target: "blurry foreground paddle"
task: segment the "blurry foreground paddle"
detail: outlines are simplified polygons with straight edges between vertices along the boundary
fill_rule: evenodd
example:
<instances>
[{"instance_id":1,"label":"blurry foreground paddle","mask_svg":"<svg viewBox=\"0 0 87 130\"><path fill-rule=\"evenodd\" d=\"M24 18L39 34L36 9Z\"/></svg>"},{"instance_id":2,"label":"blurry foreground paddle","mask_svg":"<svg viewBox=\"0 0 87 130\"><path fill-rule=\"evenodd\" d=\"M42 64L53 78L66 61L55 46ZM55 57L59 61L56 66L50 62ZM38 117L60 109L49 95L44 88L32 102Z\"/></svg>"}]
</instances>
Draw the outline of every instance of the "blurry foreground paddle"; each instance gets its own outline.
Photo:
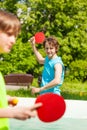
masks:
<instances>
[{"instance_id":1,"label":"blurry foreground paddle","mask_svg":"<svg viewBox=\"0 0 87 130\"><path fill-rule=\"evenodd\" d=\"M61 118L63 115L65 111L66 107L65 101L64 101L63 97L56 94L50 93L46 93L48 94L43 94L37 97L36 101L35 102L35 103L42 102L43 106L42 104L42 107L38 108L37 111L38 117L41 121L46 122L52 122L57 120Z\"/></svg>"},{"instance_id":2,"label":"blurry foreground paddle","mask_svg":"<svg viewBox=\"0 0 87 130\"><path fill-rule=\"evenodd\" d=\"M43 43L43 42L45 38L45 36L43 32L37 32L35 35L35 42L40 44Z\"/></svg>"}]
</instances>

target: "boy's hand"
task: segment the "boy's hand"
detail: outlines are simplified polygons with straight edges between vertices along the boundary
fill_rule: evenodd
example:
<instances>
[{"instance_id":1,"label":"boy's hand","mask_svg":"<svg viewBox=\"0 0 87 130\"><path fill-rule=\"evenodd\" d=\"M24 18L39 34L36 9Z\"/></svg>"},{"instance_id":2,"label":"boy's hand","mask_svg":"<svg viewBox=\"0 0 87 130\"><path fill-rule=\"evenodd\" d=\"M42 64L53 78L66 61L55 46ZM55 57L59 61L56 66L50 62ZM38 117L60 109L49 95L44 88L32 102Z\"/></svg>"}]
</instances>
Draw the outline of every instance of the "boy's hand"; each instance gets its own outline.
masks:
<instances>
[{"instance_id":1,"label":"boy's hand","mask_svg":"<svg viewBox=\"0 0 87 130\"><path fill-rule=\"evenodd\" d=\"M28 40L31 44L32 46L35 45L35 37L34 36L32 37Z\"/></svg>"},{"instance_id":2,"label":"boy's hand","mask_svg":"<svg viewBox=\"0 0 87 130\"><path fill-rule=\"evenodd\" d=\"M40 88L32 87L31 90L32 94L39 93L40 92Z\"/></svg>"}]
</instances>

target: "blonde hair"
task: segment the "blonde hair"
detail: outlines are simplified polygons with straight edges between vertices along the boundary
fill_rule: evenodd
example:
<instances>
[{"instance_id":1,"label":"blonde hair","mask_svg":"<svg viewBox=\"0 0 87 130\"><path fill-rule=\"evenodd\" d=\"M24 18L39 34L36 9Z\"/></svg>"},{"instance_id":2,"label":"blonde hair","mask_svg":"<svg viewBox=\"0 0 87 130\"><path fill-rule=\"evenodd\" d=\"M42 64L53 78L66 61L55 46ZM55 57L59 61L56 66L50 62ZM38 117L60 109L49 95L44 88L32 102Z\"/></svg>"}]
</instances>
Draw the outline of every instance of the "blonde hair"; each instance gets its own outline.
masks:
<instances>
[{"instance_id":1,"label":"blonde hair","mask_svg":"<svg viewBox=\"0 0 87 130\"><path fill-rule=\"evenodd\" d=\"M10 30L13 31L11 33L15 35L19 35L18 34L20 31L21 27L20 22L17 17L17 16L14 15L14 14L1 10L0 11L0 30L6 33Z\"/></svg>"}]
</instances>

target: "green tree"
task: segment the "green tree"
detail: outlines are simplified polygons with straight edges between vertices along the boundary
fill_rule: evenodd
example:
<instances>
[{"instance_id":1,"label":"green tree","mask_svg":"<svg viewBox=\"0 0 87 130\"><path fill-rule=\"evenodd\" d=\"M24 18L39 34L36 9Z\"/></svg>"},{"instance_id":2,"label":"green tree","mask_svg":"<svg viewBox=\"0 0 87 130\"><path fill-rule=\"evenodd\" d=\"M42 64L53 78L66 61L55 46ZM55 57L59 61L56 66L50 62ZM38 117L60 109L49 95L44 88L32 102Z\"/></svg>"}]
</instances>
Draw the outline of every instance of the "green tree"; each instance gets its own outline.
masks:
<instances>
[{"instance_id":1,"label":"green tree","mask_svg":"<svg viewBox=\"0 0 87 130\"><path fill-rule=\"evenodd\" d=\"M19 44L16 44L12 51L12 53L7 56L5 55L0 62L4 64L5 61L13 67L12 63L16 64L15 65L15 69L8 69L10 70L5 72L5 73L16 72L31 72L35 75L39 74L41 72L42 68L37 62L34 56L31 48L28 42L27 42L30 37L34 35L37 31L43 31L47 37L48 36L53 35L58 38L58 40L60 44L60 48L58 53L62 58L64 62L66 68L70 69L70 71L69 75L73 75L71 70L75 71L76 67L74 66L76 65L78 69L77 74L78 72L79 77L74 75L77 79L83 78L87 77L87 74L79 75L79 69L84 70L84 67L83 69L78 66L77 65L77 61L79 64L79 60L84 61L84 60L87 61L87 1L85 0L58 0L13 0L15 1L10 0L4 1L6 0L2 0L0 3L0 7L12 12L14 12L19 18L21 22L22 26L22 30L17 42ZM37 45L38 48L43 55L45 55L41 45ZM84 62L85 65L87 62L86 63ZM3 68L3 67L4 66L0 67ZM84 64L83 67L85 66Z\"/></svg>"}]
</instances>

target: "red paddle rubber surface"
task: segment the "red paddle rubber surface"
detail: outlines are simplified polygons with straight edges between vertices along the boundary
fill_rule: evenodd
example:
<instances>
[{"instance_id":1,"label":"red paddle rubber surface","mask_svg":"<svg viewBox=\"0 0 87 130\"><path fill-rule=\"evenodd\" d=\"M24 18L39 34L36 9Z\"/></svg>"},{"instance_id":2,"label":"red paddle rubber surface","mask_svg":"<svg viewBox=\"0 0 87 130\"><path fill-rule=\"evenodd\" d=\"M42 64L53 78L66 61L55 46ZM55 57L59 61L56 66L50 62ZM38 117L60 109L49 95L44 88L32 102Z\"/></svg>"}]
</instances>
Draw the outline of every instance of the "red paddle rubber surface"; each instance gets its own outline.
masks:
<instances>
[{"instance_id":1,"label":"red paddle rubber surface","mask_svg":"<svg viewBox=\"0 0 87 130\"><path fill-rule=\"evenodd\" d=\"M45 36L43 32L37 32L35 35L35 42L38 43L43 43L44 39L45 41Z\"/></svg>"},{"instance_id":2,"label":"red paddle rubber surface","mask_svg":"<svg viewBox=\"0 0 87 130\"><path fill-rule=\"evenodd\" d=\"M38 117L41 121L46 122L52 122L57 120L61 118L63 115L65 111L66 107L65 101L64 101L63 97L56 94L50 93L46 93L48 94L43 94L37 97L36 101L35 102L35 103L42 102L43 106L42 104L42 107L38 108L37 111Z\"/></svg>"}]
</instances>

